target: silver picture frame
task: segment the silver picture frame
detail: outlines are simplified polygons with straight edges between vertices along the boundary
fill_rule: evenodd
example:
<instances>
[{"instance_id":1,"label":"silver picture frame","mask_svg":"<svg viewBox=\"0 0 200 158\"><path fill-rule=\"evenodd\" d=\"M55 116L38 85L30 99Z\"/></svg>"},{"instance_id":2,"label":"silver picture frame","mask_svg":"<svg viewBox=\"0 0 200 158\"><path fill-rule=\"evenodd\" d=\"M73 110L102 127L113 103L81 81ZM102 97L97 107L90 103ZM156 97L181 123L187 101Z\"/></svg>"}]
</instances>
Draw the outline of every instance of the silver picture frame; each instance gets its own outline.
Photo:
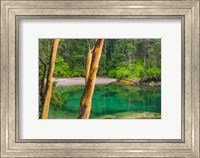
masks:
<instances>
[{"instance_id":1,"label":"silver picture frame","mask_svg":"<svg viewBox=\"0 0 200 158\"><path fill-rule=\"evenodd\" d=\"M199 83L199 74L200 76L199 63L199 9L200 5L199 0L174 0L166 1L158 0L140 1L136 0L122 1L115 1L111 0L107 1L98 0L80 1L62 0L58 1L40 0L1 0L1 58L0 62L1 68L0 72L1 78L0 98L1 122L1 157L175 157L198 158L200 149L199 143L200 139L199 134L199 113L200 107L199 100L200 96ZM36 140L30 139L19 139L19 77L19 19L47 19L110 19L143 19L181 19L182 30L181 49L181 113L181 139L161 139L157 140L151 139L88 139L61 139L57 140L53 139L40 139Z\"/></svg>"}]
</instances>

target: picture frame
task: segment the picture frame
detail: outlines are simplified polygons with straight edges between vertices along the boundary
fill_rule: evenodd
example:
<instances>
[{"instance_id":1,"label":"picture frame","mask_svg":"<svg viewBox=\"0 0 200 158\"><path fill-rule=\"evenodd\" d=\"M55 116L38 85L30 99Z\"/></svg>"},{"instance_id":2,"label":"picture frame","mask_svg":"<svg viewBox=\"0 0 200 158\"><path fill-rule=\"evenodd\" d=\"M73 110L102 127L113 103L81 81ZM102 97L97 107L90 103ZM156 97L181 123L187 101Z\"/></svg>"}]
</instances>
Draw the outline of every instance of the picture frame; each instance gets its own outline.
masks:
<instances>
[{"instance_id":1,"label":"picture frame","mask_svg":"<svg viewBox=\"0 0 200 158\"><path fill-rule=\"evenodd\" d=\"M1 82L1 157L179 157L198 158L199 156L199 76L199 0L192 1L188 0L184 1L179 0L163 1L99 1L48 1L50 0L39 1L35 0L31 1L27 0L23 1L17 0L15 1L5 0L1 2ZM182 63L181 68L183 73L181 77L182 83L181 90L182 98L182 124L181 131L182 135L181 139L163 140L144 139L140 140L134 139L104 139L86 140L82 139L72 140L68 139L58 140L45 139L35 140L31 139L23 140L19 139L19 88L19 45L19 41L18 37L19 29L18 21L23 18L27 19L35 19L39 18L50 19L68 18L72 19L79 18L98 18L96 19L114 18L118 19L122 18L151 19L181 19L182 29L182 40L181 44L182 58Z\"/></svg>"}]
</instances>

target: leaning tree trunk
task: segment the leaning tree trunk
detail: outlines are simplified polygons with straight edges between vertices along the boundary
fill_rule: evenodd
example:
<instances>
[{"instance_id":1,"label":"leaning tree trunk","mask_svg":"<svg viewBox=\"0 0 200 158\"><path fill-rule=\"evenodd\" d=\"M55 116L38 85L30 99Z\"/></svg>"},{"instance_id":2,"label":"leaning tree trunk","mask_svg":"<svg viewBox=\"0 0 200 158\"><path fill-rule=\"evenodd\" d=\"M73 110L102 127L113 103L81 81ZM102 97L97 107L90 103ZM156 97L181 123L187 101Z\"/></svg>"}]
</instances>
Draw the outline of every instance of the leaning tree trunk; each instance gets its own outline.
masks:
<instances>
[{"instance_id":1,"label":"leaning tree trunk","mask_svg":"<svg viewBox=\"0 0 200 158\"><path fill-rule=\"evenodd\" d=\"M97 39L93 48L93 49L88 52L88 54L86 64L85 81L86 82L84 90L82 96L81 100L80 105L79 119L88 119L90 115L91 106L91 102L94 90L95 83L96 79L96 75L98 70L99 61L101 56L102 49L104 41L103 39Z\"/></svg>"},{"instance_id":2,"label":"leaning tree trunk","mask_svg":"<svg viewBox=\"0 0 200 158\"><path fill-rule=\"evenodd\" d=\"M45 97L44 99L42 112L41 117L43 119L47 119L48 117L49 108L52 92L52 80L53 74L55 63L56 57L59 41L59 39L55 39L53 43L51 55L49 64L49 68L48 73L46 86Z\"/></svg>"},{"instance_id":3,"label":"leaning tree trunk","mask_svg":"<svg viewBox=\"0 0 200 158\"><path fill-rule=\"evenodd\" d=\"M47 64L45 64L45 63L40 57L39 59L41 63L42 63L44 67L44 71L43 72L41 84L40 89L40 96L43 100L44 96L44 90L45 80L46 72ZM42 100L42 102L43 102L43 101Z\"/></svg>"}]
</instances>

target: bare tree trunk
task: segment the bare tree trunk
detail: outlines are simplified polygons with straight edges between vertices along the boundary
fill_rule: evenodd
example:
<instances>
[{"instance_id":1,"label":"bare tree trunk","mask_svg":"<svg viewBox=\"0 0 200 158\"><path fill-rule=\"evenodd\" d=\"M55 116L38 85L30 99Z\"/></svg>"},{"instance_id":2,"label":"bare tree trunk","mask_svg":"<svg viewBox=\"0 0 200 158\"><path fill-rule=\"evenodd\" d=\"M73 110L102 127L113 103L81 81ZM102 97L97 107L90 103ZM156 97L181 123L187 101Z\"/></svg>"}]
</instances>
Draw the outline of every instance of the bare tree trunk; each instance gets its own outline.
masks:
<instances>
[{"instance_id":1,"label":"bare tree trunk","mask_svg":"<svg viewBox=\"0 0 200 158\"><path fill-rule=\"evenodd\" d=\"M45 82L46 70L47 66L41 58L38 59L40 60L44 67L44 69L42 78L42 82L40 88L40 94L41 98L44 98L44 86ZM43 104L43 101L42 102Z\"/></svg>"},{"instance_id":2,"label":"bare tree trunk","mask_svg":"<svg viewBox=\"0 0 200 158\"><path fill-rule=\"evenodd\" d=\"M143 60L143 64L144 68L146 65L146 61L147 49L145 45Z\"/></svg>"},{"instance_id":3,"label":"bare tree trunk","mask_svg":"<svg viewBox=\"0 0 200 158\"><path fill-rule=\"evenodd\" d=\"M104 41L103 39L97 39L95 43L95 45L92 50L88 52L88 57L86 67L86 76L85 74L86 82L85 87L83 92L81 100L80 105L79 119L88 119L90 115L91 106L91 102L94 90L96 78L96 76L98 69L99 62L101 55L103 45Z\"/></svg>"},{"instance_id":4,"label":"bare tree trunk","mask_svg":"<svg viewBox=\"0 0 200 158\"><path fill-rule=\"evenodd\" d=\"M144 40L144 51L143 64L144 68L146 65L147 53L148 41Z\"/></svg>"},{"instance_id":5,"label":"bare tree trunk","mask_svg":"<svg viewBox=\"0 0 200 158\"><path fill-rule=\"evenodd\" d=\"M104 73L103 73L105 76L106 68L105 70L106 62L107 51L107 47L106 43L104 44L105 46L104 50L105 54L104 67Z\"/></svg>"},{"instance_id":6,"label":"bare tree trunk","mask_svg":"<svg viewBox=\"0 0 200 158\"><path fill-rule=\"evenodd\" d=\"M130 55L129 57L129 68L131 71L132 67L132 60Z\"/></svg>"},{"instance_id":7,"label":"bare tree trunk","mask_svg":"<svg viewBox=\"0 0 200 158\"><path fill-rule=\"evenodd\" d=\"M41 117L43 119L47 119L48 117L49 108L52 92L52 80L53 74L55 63L56 57L59 41L59 39L55 39L53 43L51 55L50 60L48 73L47 80L45 95L45 99L44 100L42 112Z\"/></svg>"},{"instance_id":8,"label":"bare tree trunk","mask_svg":"<svg viewBox=\"0 0 200 158\"><path fill-rule=\"evenodd\" d=\"M85 72L85 85L87 83L89 76L91 64L92 58L92 51L94 50L89 50L88 54L87 55L86 67L84 68L86 69Z\"/></svg>"},{"instance_id":9,"label":"bare tree trunk","mask_svg":"<svg viewBox=\"0 0 200 158\"><path fill-rule=\"evenodd\" d=\"M132 68L132 53L129 53L128 58L129 56L129 70L133 69Z\"/></svg>"}]
</instances>

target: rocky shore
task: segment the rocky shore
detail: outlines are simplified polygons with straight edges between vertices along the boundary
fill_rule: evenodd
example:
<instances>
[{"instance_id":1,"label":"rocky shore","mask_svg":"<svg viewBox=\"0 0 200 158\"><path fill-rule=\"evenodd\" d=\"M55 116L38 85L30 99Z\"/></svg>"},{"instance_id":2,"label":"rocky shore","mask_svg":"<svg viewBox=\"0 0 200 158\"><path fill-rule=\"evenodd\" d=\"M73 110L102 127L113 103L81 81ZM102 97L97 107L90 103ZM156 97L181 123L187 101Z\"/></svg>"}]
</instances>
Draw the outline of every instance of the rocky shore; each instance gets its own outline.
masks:
<instances>
[{"instance_id":1,"label":"rocky shore","mask_svg":"<svg viewBox=\"0 0 200 158\"><path fill-rule=\"evenodd\" d=\"M119 80L115 81L117 82L112 82L108 84L113 85L128 86L146 86L157 87L161 86L161 81L152 80L148 80L132 79L123 79Z\"/></svg>"},{"instance_id":2,"label":"rocky shore","mask_svg":"<svg viewBox=\"0 0 200 158\"><path fill-rule=\"evenodd\" d=\"M146 86L157 87L161 86L161 82L160 81L145 79L124 79L118 80L113 78L103 77L97 77L96 80L96 85L111 85L128 86ZM72 78L55 78L54 77L53 82L56 82L56 87L70 86L81 85L85 85L85 79L82 77L74 77Z\"/></svg>"},{"instance_id":3,"label":"rocky shore","mask_svg":"<svg viewBox=\"0 0 200 158\"><path fill-rule=\"evenodd\" d=\"M81 85L85 85L85 78L81 77L74 77L72 78L55 78L54 77L53 82L56 82L56 87L72 86ZM117 81L117 79L105 77L97 77L96 80L95 84L98 85L106 85Z\"/></svg>"}]
</instances>

